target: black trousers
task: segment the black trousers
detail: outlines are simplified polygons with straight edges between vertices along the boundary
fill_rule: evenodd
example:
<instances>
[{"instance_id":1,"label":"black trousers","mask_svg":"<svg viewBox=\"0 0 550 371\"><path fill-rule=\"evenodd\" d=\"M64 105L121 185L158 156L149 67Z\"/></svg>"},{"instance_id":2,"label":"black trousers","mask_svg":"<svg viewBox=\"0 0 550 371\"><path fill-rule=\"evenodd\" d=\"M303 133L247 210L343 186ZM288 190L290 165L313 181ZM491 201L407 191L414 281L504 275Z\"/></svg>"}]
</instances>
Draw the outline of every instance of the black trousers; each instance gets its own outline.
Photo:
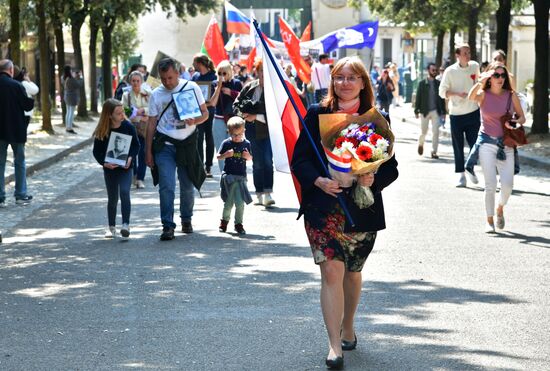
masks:
<instances>
[{"instance_id":1,"label":"black trousers","mask_svg":"<svg viewBox=\"0 0 550 371\"><path fill-rule=\"evenodd\" d=\"M475 145L480 127L480 111L478 108L476 111L463 115L450 115L451 131L453 149L455 164L455 172L460 173L465 171L464 140L465 137L470 149Z\"/></svg>"},{"instance_id":2,"label":"black trousers","mask_svg":"<svg viewBox=\"0 0 550 371\"><path fill-rule=\"evenodd\" d=\"M214 143L212 127L213 123L214 115L211 111L207 120L203 123L197 126L198 134L197 144L199 155L201 160L207 168L211 168L212 166L215 148L214 147ZM204 142L206 142L206 147L205 152L204 150ZM206 150L206 158L204 151L205 153Z\"/></svg>"}]
</instances>

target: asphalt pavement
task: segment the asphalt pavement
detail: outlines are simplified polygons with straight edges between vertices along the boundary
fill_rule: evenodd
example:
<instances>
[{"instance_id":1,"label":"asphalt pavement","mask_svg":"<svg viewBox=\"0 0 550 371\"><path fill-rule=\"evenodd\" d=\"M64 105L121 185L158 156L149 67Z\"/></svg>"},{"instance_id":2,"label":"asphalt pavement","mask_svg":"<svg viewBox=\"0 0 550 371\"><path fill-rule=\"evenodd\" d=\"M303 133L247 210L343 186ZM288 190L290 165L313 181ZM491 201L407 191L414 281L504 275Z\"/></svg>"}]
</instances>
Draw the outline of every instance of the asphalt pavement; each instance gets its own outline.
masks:
<instances>
[{"instance_id":1,"label":"asphalt pavement","mask_svg":"<svg viewBox=\"0 0 550 371\"><path fill-rule=\"evenodd\" d=\"M327 344L319 303L319 272L311 257L302 221L296 221L298 204L288 174L275 174L275 208L247 205L244 218L246 236L216 231L223 205L219 197L219 174L206 182L196 199L193 235L177 233L175 241L160 242L158 192L147 175L145 190L132 190L131 240L105 240L106 198L101 168L94 161L88 145L29 177L29 188L37 198L25 208L11 203L0 211L0 228L5 231L0 250L0 370L323 370ZM454 188L453 158L449 138L442 138L439 161L416 155L418 125L393 119L400 178L383 193L388 228L381 232L364 270L363 296L356 319L358 349L345 354L346 370L550 370L550 317L547 279L550 267L549 173L526 165L515 179L514 192L506 209L506 230L494 235L485 235L482 187Z\"/></svg>"}]
</instances>

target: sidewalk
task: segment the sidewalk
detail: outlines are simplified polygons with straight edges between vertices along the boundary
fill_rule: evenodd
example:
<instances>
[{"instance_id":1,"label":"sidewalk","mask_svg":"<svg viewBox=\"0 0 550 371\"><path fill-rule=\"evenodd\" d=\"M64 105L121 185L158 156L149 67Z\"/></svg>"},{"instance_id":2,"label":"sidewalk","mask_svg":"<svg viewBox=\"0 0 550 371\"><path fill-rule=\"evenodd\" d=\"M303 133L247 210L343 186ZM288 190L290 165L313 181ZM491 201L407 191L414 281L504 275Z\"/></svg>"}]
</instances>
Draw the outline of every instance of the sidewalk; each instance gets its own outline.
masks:
<instances>
[{"instance_id":1,"label":"sidewalk","mask_svg":"<svg viewBox=\"0 0 550 371\"><path fill-rule=\"evenodd\" d=\"M86 120L78 118L75 119L75 130L77 134L72 134L66 133L60 113L52 115L52 123L55 133L51 135L41 131L42 124L35 119L29 124L27 142L25 148L25 155L27 176L37 171L45 168L60 160L71 153L76 151L93 142L92 135L98 122L98 117L91 116ZM13 152L8 148L8 154L5 177L5 183L7 184L14 181Z\"/></svg>"},{"instance_id":2,"label":"sidewalk","mask_svg":"<svg viewBox=\"0 0 550 371\"><path fill-rule=\"evenodd\" d=\"M520 163L527 164L534 167L550 171L550 140L547 138L519 148ZM414 110L410 102L398 107L390 107L390 116L395 125L396 122L406 122L414 125L418 127L420 133L420 120L416 118L415 119ZM451 137L449 116L447 114L445 128L440 127L440 135L449 138ZM526 132L529 133L531 128L532 118L531 114L529 113L525 124Z\"/></svg>"}]
</instances>

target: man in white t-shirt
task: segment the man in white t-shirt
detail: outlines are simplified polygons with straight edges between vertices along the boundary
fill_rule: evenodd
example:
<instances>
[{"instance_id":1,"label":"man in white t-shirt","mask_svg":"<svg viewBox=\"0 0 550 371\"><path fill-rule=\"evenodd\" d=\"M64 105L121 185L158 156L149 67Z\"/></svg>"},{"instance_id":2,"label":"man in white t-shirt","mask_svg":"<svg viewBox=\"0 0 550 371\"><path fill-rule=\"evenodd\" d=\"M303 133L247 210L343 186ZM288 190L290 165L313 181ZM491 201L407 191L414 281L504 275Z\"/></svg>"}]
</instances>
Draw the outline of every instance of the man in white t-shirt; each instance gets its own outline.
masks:
<instances>
[{"instance_id":1,"label":"man in white t-shirt","mask_svg":"<svg viewBox=\"0 0 550 371\"><path fill-rule=\"evenodd\" d=\"M208 117L208 112L202 92L196 83L179 78L179 74L175 61L166 57L159 62L158 67L162 85L154 90L149 100L149 117L146 141L146 162L149 167L157 167L158 175L161 221L164 228L160 240L174 240L174 232L176 225L173 220L175 191L175 173L177 169L180 188L180 210L182 225L182 233L193 233L191 221L194 203L194 189L197 185L198 174L203 175L201 184L205 175L200 159L196 150L196 125L203 123ZM202 115L198 117L181 120L171 94L185 90L194 89ZM153 153L153 141L156 145Z\"/></svg>"},{"instance_id":2,"label":"man in white t-shirt","mask_svg":"<svg viewBox=\"0 0 550 371\"><path fill-rule=\"evenodd\" d=\"M328 88L330 84L330 73L329 56L326 54L321 54L319 57L319 62L314 63L311 68L311 79L315 88L314 94L316 103L320 103L321 100L326 96L328 92Z\"/></svg>"},{"instance_id":3,"label":"man in white t-shirt","mask_svg":"<svg viewBox=\"0 0 550 371\"><path fill-rule=\"evenodd\" d=\"M457 62L446 69L443 74L439 88L439 96L444 99L449 99L449 114L451 126L451 131L455 165L455 172L459 174L459 179L456 187L466 187L464 148L464 136L471 150L476 142L480 126L480 111L477 103L468 99L468 93L479 77L479 63L470 60L470 48L468 44L462 44L457 47L455 51ZM470 179L474 184L478 182L477 177L472 173L468 173Z\"/></svg>"}]
</instances>

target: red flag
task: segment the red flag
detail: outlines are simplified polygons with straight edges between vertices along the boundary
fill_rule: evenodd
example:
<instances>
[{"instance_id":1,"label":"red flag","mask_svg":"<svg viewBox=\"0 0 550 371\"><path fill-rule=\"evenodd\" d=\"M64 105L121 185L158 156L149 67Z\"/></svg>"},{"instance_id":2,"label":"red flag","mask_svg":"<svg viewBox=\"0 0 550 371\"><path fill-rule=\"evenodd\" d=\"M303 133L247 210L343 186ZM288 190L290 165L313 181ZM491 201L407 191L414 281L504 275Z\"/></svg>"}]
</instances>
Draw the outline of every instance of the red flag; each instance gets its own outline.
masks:
<instances>
[{"instance_id":1,"label":"red flag","mask_svg":"<svg viewBox=\"0 0 550 371\"><path fill-rule=\"evenodd\" d=\"M256 47L254 47L250 52L247 59L247 68L249 72L251 72L255 61L256 55Z\"/></svg>"},{"instance_id":2,"label":"red flag","mask_svg":"<svg viewBox=\"0 0 550 371\"><path fill-rule=\"evenodd\" d=\"M218 65L221 61L229 59L228 58L224 45L223 38L216 19L214 16L212 16L205 35L201 51L209 56L212 61L213 61L214 65Z\"/></svg>"},{"instance_id":3,"label":"red flag","mask_svg":"<svg viewBox=\"0 0 550 371\"><path fill-rule=\"evenodd\" d=\"M300 40L302 42L310 41L311 39L311 31L312 23L310 20L308 24L306 27L303 32L301 37Z\"/></svg>"},{"instance_id":4,"label":"red flag","mask_svg":"<svg viewBox=\"0 0 550 371\"><path fill-rule=\"evenodd\" d=\"M306 84L310 82L311 71L310 67L303 59L300 54L300 41L287 23L282 19L284 18L279 17L279 21L281 36L286 47L290 58L297 72L299 78Z\"/></svg>"}]
</instances>

